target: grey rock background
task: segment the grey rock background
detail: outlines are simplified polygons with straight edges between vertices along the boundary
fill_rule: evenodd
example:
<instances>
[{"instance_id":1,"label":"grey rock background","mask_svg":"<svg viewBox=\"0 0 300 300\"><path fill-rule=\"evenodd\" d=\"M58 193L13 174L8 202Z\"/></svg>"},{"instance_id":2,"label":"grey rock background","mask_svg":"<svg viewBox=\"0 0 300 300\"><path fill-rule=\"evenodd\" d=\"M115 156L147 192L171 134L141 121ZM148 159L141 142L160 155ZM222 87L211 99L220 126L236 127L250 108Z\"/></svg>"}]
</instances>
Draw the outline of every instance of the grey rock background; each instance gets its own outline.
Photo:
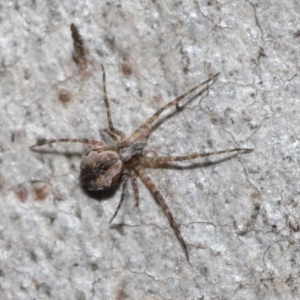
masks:
<instances>
[{"instance_id":1,"label":"grey rock background","mask_svg":"<svg viewBox=\"0 0 300 300\"><path fill-rule=\"evenodd\" d=\"M0 237L0 299L296 299L300 298L299 206L300 114L299 85L300 4L296 1L166 1L162 4L155 1L79 1L19 1L0 3ZM101 63L106 67L107 85L115 126L129 134L140 125L158 108L216 72L221 72L220 77L207 94L190 102L184 110L164 122L150 137L148 147L162 154L179 154L247 146L255 149L254 153L239 156L208 167L176 170L147 170L170 206L188 245L191 264L187 264L182 250L162 213L145 187L140 182L140 207L135 209L130 184L125 202L115 221L126 225L110 227L109 221L119 201L120 189L101 200L84 192L78 184L78 174L82 145L58 145L43 152L32 153L29 148L39 138L101 138L99 130L107 127L103 98ZM72 42L69 27L74 22L79 28L88 53L89 70L83 74L72 59ZM211 157L209 161L216 162L223 157Z\"/></svg>"}]
</instances>

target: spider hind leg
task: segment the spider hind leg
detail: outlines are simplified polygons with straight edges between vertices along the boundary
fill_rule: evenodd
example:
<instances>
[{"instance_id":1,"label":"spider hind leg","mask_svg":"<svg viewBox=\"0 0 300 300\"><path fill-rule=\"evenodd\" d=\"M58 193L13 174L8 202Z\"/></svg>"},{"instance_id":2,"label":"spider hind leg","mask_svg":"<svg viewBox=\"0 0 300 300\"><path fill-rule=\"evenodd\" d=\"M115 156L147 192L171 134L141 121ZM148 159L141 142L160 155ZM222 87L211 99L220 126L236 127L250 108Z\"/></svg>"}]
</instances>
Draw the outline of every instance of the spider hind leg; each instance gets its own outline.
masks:
<instances>
[{"instance_id":1,"label":"spider hind leg","mask_svg":"<svg viewBox=\"0 0 300 300\"><path fill-rule=\"evenodd\" d=\"M161 194L155 185L150 178L146 173L143 168L137 166L136 171L140 177L145 186L146 186L153 195L156 201L161 208L164 214L167 218L184 252L187 260L189 263L189 257L188 253L187 246L181 234L179 227L176 222L165 201Z\"/></svg>"}]
</instances>

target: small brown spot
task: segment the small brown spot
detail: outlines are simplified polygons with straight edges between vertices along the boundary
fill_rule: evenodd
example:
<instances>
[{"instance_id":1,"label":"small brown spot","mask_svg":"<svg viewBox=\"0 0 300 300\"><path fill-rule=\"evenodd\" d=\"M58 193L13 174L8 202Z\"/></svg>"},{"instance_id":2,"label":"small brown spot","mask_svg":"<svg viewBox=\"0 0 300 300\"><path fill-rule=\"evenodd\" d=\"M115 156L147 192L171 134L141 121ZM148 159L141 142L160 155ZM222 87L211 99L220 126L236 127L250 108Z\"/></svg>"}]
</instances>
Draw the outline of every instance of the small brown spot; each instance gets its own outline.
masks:
<instances>
[{"instance_id":1,"label":"small brown spot","mask_svg":"<svg viewBox=\"0 0 300 300\"><path fill-rule=\"evenodd\" d=\"M132 75L132 69L127 59L125 59L127 58L123 59L121 66L122 73L127 77L131 75Z\"/></svg>"},{"instance_id":2,"label":"small brown spot","mask_svg":"<svg viewBox=\"0 0 300 300\"><path fill-rule=\"evenodd\" d=\"M34 188L35 198L36 200L41 201L45 200L49 195L51 191L51 187L48 183L42 182L33 182L32 184L33 190Z\"/></svg>"},{"instance_id":3,"label":"small brown spot","mask_svg":"<svg viewBox=\"0 0 300 300\"><path fill-rule=\"evenodd\" d=\"M64 90L60 90L62 91L59 91L58 96L59 101L63 104L66 104L71 101L71 96L69 92Z\"/></svg>"},{"instance_id":4,"label":"small brown spot","mask_svg":"<svg viewBox=\"0 0 300 300\"><path fill-rule=\"evenodd\" d=\"M119 290L117 296L116 300L117 299L118 300L122 300L129 299L129 298L128 294L124 291L124 287L122 286Z\"/></svg>"},{"instance_id":5,"label":"small brown spot","mask_svg":"<svg viewBox=\"0 0 300 300\"><path fill-rule=\"evenodd\" d=\"M123 64L122 65L122 73L126 76L130 76L132 74L132 70L130 66L126 63L125 63Z\"/></svg>"},{"instance_id":6,"label":"small brown spot","mask_svg":"<svg viewBox=\"0 0 300 300\"><path fill-rule=\"evenodd\" d=\"M16 194L21 202L25 202L27 198L28 194L28 192L25 186L21 184L14 188L15 195Z\"/></svg>"}]
</instances>

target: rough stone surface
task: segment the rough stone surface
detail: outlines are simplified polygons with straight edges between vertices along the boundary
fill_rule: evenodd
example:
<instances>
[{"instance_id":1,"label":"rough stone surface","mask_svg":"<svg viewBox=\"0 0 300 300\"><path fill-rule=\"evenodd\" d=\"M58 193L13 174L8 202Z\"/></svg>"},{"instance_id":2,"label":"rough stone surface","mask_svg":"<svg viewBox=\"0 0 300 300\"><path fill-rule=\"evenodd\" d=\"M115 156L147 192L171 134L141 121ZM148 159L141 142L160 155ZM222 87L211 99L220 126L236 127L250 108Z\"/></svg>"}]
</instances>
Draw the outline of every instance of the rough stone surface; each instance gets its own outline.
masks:
<instances>
[{"instance_id":1,"label":"rough stone surface","mask_svg":"<svg viewBox=\"0 0 300 300\"><path fill-rule=\"evenodd\" d=\"M300 297L299 206L300 116L300 78L298 74L300 35L300 4L296 1L162 1L43 1L18 0L0 3L0 248L0 299L296 299ZM178 223L189 249L190 265L186 260L184 254L167 221L146 188L140 184L140 206L136 209L130 184L125 202L114 222L125 226L110 226L109 221L119 201L120 189L106 195L88 194L78 184L81 145L56 145L41 152L31 152L28 148L40 138L82 138L101 139L100 130L107 127L105 109L103 101L101 64L105 65L108 91L115 126L129 135L158 108L216 72L222 72L208 93L188 103L187 107L160 125L149 138L148 148L165 155L217 150L242 146L254 148L254 152L200 168L183 167L178 170L147 170L163 195ZM72 22L78 26L85 43L90 69L82 75L72 57L72 41L69 27ZM211 157L210 161L217 162L225 157ZM198 160L199 164L205 164L209 160Z\"/></svg>"}]
</instances>

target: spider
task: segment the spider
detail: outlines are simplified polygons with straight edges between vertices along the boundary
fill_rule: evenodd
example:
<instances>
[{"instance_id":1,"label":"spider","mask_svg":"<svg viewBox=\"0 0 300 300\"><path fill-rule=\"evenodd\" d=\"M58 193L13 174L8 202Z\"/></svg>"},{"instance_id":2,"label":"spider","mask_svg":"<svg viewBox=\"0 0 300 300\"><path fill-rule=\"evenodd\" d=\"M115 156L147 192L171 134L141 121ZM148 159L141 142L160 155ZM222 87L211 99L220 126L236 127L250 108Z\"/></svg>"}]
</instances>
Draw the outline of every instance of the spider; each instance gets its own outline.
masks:
<instances>
[{"instance_id":1,"label":"spider","mask_svg":"<svg viewBox=\"0 0 300 300\"><path fill-rule=\"evenodd\" d=\"M103 75L102 79L104 100L108 124L108 129L103 130L113 139L113 144L110 145L101 141L85 139L70 139L66 138L54 139L40 139L30 149L47 144L47 145L64 142L69 143L80 143L92 145L90 149L83 153L80 168L80 180L83 187L89 190L96 191L102 191L113 187L121 180L122 189L119 203L110 221L110 224L118 213L121 206L124 200L128 181L130 179L134 191L135 205L139 206L139 194L137 182L137 177L139 177L143 183L149 190L167 218L185 254L187 260L189 263L189 256L186 243L182 236L180 229L162 195L152 180L145 171L145 168L160 168L168 163L193 160L201 157L205 157L222 154L226 154L234 152L242 154L251 152L253 149L245 148L239 148L220 150L220 151L196 153L180 156L147 156L148 151L145 148L147 144L147 140L155 123L161 114L166 110L172 107L178 108L179 102L195 91L200 89L199 95L210 87L209 86L217 77L219 73L194 87L172 101L166 104L156 111L146 122L133 132L132 136L126 137L124 133L114 127L106 88L106 76L104 67L101 64ZM72 23L71 27L72 33L76 30L77 36L73 34L74 43L76 38L80 40L80 47L82 47L82 42L76 27Z\"/></svg>"}]
</instances>

